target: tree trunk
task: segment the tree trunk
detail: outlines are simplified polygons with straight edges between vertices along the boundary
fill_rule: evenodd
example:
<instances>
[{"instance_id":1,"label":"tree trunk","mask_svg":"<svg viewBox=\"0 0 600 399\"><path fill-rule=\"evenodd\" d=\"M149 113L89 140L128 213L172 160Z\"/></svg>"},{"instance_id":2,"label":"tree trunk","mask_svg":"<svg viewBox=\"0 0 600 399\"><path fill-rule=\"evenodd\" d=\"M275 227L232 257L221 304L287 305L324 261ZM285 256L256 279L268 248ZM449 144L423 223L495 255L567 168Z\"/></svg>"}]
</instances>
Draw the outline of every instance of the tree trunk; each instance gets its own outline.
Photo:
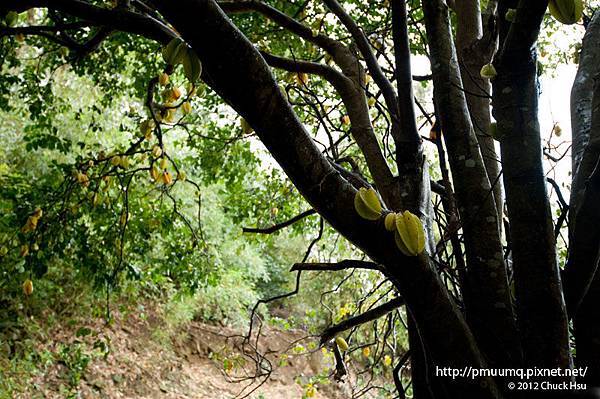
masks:
<instances>
[{"instance_id":1,"label":"tree trunk","mask_svg":"<svg viewBox=\"0 0 600 399\"><path fill-rule=\"evenodd\" d=\"M538 110L537 58L535 44L547 2L520 0L516 19L512 24L502 18L501 31L501 49L495 63L498 75L493 81L493 111L497 124L497 130L501 140L501 149L506 197L510 226L517 305L517 310L526 366L569 368L570 364L567 321L556 257L555 241L543 166ZM502 2L499 15L504 16L509 5Z\"/></svg>"},{"instance_id":2,"label":"tree trunk","mask_svg":"<svg viewBox=\"0 0 600 399\"><path fill-rule=\"evenodd\" d=\"M592 268L596 270L588 291L575 315L574 319L577 354L576 358L578 367L589 367L589 373L584 381L593 386L600 387L600 318L598 314L598 305L600 301L600 274L597 270L600 258L600 113L600 72L594 76L595 82L592 106L592 118L589 141L581 157L579 171L592 170L588 175L581 178L584 182L581 203L575 216L577 222L573 236L574 242L572 255L575 259L569 266L569 271L589 265L586 269Z\"/></svg>"},{"instance_id":3,"label":"tree trunk","mask_svg":"<svg viewBox=\"0 0 600 399\"><path fill-rule=\"evenodd\" d=\"M413 399L441 399L448 398L448 394L444 389L444 378L435 376L435 364L427 353L424 343L420 336L412 316L407 311L408 315L407 319L408 337L410 352L411 374L413 394Z\"/></svg>"},{"instance_id":4,"label":"tree trunk","mask_svg":"<svg viewBox=\"0 0 600 399\"><path fill-rule=\"evenodd\" d=\"M572 168L573 180L571 189L570 204L571 209L576 208L581 196L584 182L576 177L581 175L578 171L581 160L589 139L592 120L592 97L594 86L594 77L600 70L600 51L597 46L600 41L600 11L596 11L586 30L580 55L578 70L572 87L571 98L572 162Z\"/></svg>"},{"instance_id":5,"label":"tree trunk","mask_svg":"<svg viewBox=\"0 0 600 399\"><path fill-rule=\"evenodd\" d=\"M600 222L594 208L589 187L587 183L596 165L597 151L589 138L597 132L592 132L592 101L594 93L594 76L600 74L600 49L597 44L600 40L600 11L597 11L589 24L584 38L579 67L573 86L571 94L571 105L573 136L573 173L569 211L569 255L566 267L563 272L563 282L567 312L570 318L574 316L589 287L597 268L596 250L598 246L597 238L600 233Z\"/></svg>"},{"instance_id":6,"label":"tree trunk","mask_svg":"<svg viewBox=\"0 0 600 399\"><path fill-rule=\"evenodd\" d=\"M472 122L482 155L490 183L494 191L494 199L497 211L498 228L502 231L503 204L504 206L502 185L500 178L500 166L499 159L495 146L495 141L490 134L489 127L491 123L490 105L491 86L488 79L483 79L480 75L480 70L482 66L490 61L496 46L495 33L488 30L484 36L479 0L463 0L455 3L457 17L456 32L456 44L461 73L462 81ZM488 17L493 18L493 14Z\"/></svg>"},{"instance_id":7,"label":"tree trunk","mask_svg":"<svg viewBox=\"0 0 600 399\"><path fill-rule=\"evenodd\" d=\"M467 259L468 295L466 304L468 320L483 350L493 365L513 365L520 361L520 348L509 290L495 206L488 177L473 129L467 107L451 33L447 6L442 1L423 2L428 37L437 38L429 43L432 62L435 101L441 118L443 136L447 147L465 241L465 248Z\"/></svg>"}]
</instances>

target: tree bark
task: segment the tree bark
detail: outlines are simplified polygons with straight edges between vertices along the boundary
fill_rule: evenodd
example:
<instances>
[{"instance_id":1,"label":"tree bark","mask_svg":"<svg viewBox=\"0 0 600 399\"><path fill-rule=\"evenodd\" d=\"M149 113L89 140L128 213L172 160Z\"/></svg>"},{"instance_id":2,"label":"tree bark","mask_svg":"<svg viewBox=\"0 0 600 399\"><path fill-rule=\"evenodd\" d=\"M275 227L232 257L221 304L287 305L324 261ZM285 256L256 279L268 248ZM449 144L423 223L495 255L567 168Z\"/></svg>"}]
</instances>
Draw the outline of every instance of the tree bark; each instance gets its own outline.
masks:
<instances>
[{"instance_id":1,"label":"tree bark","mask_svg":"<svg viewBox=\"0 0 600 399\"><path fill-rule=\"evenodd\" d=\"M493 81L493 111L497 124L498 133L501 138L501 149L506 197L511 234L512 251L517 303L517 310L526 366L569 368L570 364L567 321L556 257L555 240L543 166L538 110L537 56L535 46L541 23L547 7L547 1L536 1L520 0L516 18L512 24L502 18L501 29L501 49L495 62L498 75ZM499 15L504 16L508 7L515 8L516 3L507 1L500 3Z\"/></svg>"},{"instance_id":2,"label":"tree bark","mask_svg":"<svg viewBox=\"0 0 600 399\"><path fill-rule=\"evenodd\" d=\"M594 85L594 77L600 70L600 51L597 46L600 41L600 11L596 11L588 26L584 37L579 59L579 67L572 87L571 98L572 162L572 173L573 177L570 200L570 209L576 209L579 203L585 179L577 178L581 176L589 176L589 169L580 173L578 169L589 139L592 120L591 108Z\"/></svg>"},{"instance_id":3,"label":"tree bark","mask_svg":"<svg viewBox=\"0 0 600 399\"><path fill-rule=\"evenodd\" d=\"M573 235L572 254L568 271L575 271L581 267L596 269L594 277L581 304L575 314L574 322L577 353L576 359L578 367L589 367L589 372L584 381L595 387L600 387L600 317L598 317L598 305L600 301L600 274L597 270L600 258L600 109L600 72L594 76L595 83L592 106L592 118L589 141L582 156L579 170L587 170L593 164L592 171L584 181L581 204L575 217L576 221L576 227Z\"/></svg>"},{"instance_id":4,"label":"tree bark","mask_svg":"<svg viewBox=\"0 0 600 399\"><path fill-rule=\"evenodd\" d=\"M423 1L427 33L432 62L435 101L441 117L443 135L447 148L465 240L469 285L468 289L467 318L483 350L493 365L514 365L520 361L520 348L509 290L495 205L490 184L471 122L462 85L455 49L453 43L447 6L440 0Z\"/></svg>"},{"instance_id":5,"label":"tree bark","mask_svg":"<svg viewBox=\"0 0 600 399\"><path fill-rule=\"evenodd\" d=\"M407 24L407 13L405 0L391 0L392 34L394 46L395 74L398 97L398 107L397 116L401 132L396 152L398 160L398 174L400 195L403 200L403 208L419 215L426 226L431 223L431 192L429 184L428 166L423 153L422 142L417 129L414 103L413 84L410 60L411 56ZM432 225L429 225L428 246L432 250L434 241Z\"/></svg>"},{"instance_id":6,"label":"tree bark","mask_svg":"<svg viewBox=\"0 0 600 399\"><path fill-rule=\"evenodd\" d=\"M579 68L574 82L571 94L571 107L573 138L573 175L569 208L569 257L563 273L563 283L568 316L572 318L576 313L577 309L584 297L597 269L597 260L594 252L598 246L596 238L600 228L600 224L590 202L590 188L587 184L588 180L594 169L597 152L596 146L589 137L597 133L592 131L592 102L594 94L594 77L600 73L600 49L597 45L600 41L600 11L597 11L589 24L584 38L581 52Z\"/></svg>"},{"instance_id":7,"label":"tree bark","mask_svg":"<svg viewBox=\"0 0 600 399\"><path fill-rule=\"evenodd\" d=\"M482 24L482 17L479 0L464 0L456 2L455 10L457 15L456 34L456 44L463 86L472 122L482 155L490 183L493 188L497 212L498 228L502 230L503 205L504 205L502 185L500 179L500 166L499 159L495 146L495 141L490 134L489 127L491 123L490 105L491 86L488 79L483 79L480 75L480 70L482 66L490 61L496 46L496 32L487 29L485 36ZM494 18L490 14L488 18Z\"/></svg>"},{"instance_id":8,"label":"tree bark","mask_svg":"<svg viewBox=\"0 0 600 399\"><path fill-rule=\"evenodd\" d=\"M441 399L449 397L444 389L445 379L435 376L435 366L427 352L425 344L421 338L413 317L407 311L407 322L408 340L410 351L411 374L413 394L413 399Z\"/></svg>"}]
</instances>

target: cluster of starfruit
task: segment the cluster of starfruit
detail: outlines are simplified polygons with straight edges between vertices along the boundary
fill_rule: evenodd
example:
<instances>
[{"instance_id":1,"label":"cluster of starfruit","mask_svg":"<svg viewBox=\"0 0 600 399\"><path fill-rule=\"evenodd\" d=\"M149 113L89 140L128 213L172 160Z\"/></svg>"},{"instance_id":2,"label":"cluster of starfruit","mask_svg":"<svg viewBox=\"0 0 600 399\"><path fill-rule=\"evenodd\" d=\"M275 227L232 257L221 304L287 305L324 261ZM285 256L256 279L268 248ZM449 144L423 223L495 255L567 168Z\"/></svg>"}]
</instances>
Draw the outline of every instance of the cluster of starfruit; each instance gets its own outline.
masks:
<instances>
[{"instance_id":1,"label":"cluster of starfruit","mask_svg":"<svg viewBox=\"0 0 600 399\"><path fill-rule=\"evenodd\" d=\"M202 70L202 66L200 61L193 49L180 39L175 37L168 45L163 48L162 52L163 58L167 64L174 66L181 64L183 64L184 74L191 83L195 83L201 75Z\"/></svg>"},{"instance_id":2,"label":"cluster of starfruit","mask_svg":"<svg viewBox=\"0 0 600 399\"><path fill-rule=\"evenodd\" d=\"M384 211L376 191L372 188L363 188L358 190L355 196L354 201L355 210L362 218L373 221L378 220L384 216L384 226L387 231L393 232L396 244L402 253L407 256L416 256L423 252L425 245L425 238L424 229L421 221L418 217L407 210L401 213L389 212Z\"/></svg>"}]
</instances>

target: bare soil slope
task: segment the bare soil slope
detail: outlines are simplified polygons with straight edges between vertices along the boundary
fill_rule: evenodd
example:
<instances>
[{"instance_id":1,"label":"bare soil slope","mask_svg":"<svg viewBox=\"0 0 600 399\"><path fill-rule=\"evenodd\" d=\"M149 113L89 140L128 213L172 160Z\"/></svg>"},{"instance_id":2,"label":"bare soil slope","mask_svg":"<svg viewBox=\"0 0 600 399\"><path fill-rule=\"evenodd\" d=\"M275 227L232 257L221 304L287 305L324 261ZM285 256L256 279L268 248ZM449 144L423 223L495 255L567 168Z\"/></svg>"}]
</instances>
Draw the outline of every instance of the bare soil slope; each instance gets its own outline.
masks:
<instances>
[{"instance_id":1,"label":"bare soil slope","mask_svg":"<svg viewBox=\"0 0 600 399\"><path fill-rule=\"evenodd\" d=\"M227 399L236 397L254 379L247 379L256 369L256 363L242 360L241 351L248 348L241 345L240 331L235 331L230 328L213 326L195 321L185 324L174 338L161 333L163 320L157 314L143 319L137 316L123 317L116 313L114 323L106 327L101 319L88 323L88 327L96 333L78 339L87 342L86 348L91 348L94 342L99 339L110 342L110 352L106 359L96 355L84 372L75 397L82 398L194 398ZM250 394L249 398L264 399L298 399L304 396L310 378L322 372L327 365L331 366L330 360L317 349L308 354L296 355L290 349L297 345L296 341L307 334L301 331L284 331L264 326L259 346L261 352L270 353L267 358L273 369L270 378ZM59 362L38 378L31 385L36 390L25 397L65 398L70 370L68 364ZM313 398L339 399L351 396L349 385L332 382L318 384ZM40 350L57 351L60 345L72 343L76 332L61 330L52 333L46 344L40 344ZM287 351L292 354L282 357L277 354ZM257 385L251 385L245 392Z\"/></svg>"}]
</instances>

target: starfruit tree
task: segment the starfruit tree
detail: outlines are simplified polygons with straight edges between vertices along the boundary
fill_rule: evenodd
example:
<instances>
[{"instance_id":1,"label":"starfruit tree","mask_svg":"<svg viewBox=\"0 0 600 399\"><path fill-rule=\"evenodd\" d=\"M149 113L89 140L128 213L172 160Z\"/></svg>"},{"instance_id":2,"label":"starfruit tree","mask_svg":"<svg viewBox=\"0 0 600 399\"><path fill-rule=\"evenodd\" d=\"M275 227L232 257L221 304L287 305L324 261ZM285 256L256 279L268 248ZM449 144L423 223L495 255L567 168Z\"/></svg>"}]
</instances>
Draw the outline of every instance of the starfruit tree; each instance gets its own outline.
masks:
<instances>
[{"instance_id":1,"label":"starfruit tree","mask_svg":"<svg viewBox=\"0 0 600 399\"><path fill-rule=\"evenodd\" d=\"M139 168L166 187L185 180L177 171L166 171L177 163L165 151L162 138L181 115L194 112L188 101L200 81L243 118L244 131L252 130L314 211L370 259L323 264L298 263L293 270L306 272L363 268L379 272L392 283L399 297L368 314L356 316L325 331L322 340L346 348L343 330L402 306L406 308L413 390L415 398L515 398L505 378L451 378L435 376L436 366L466 369L531 367L564 369L590 366L584 380L590 387L600 385L600 322L594 310L600 297L600 278L597 273L600 245L600 108L600 45L600 18L596 3L579 0L446 0L308 1L162 0L3 0L0 6L3 55L8 58L22 40L35 40L41 51L67 58L107 87L118 70L105 70L101 60L85 63L98 50L112 45L108 58L119 58L119 48L131 45L124 37L143 38L145 44L129 62L141 62L150 52L163 53L163 72L148 78L147 90L139 92L147 107L141 138L122 154L101 154L83 164L71 177L73 184L95 186L101 170L125 169L128 157L144 151L150 161ZM579 69L572 89L572 178L570 202L555 221L551 212L538 113L538 43L547 31L566 29L568 24L579 27ZM566 267L558 267L556 237L564 222L568 223ZM414 81L433 84L433 99L428 105L414 99ZM431 74L413 75L410 56L419 54L429 62ZM190 85L184 92L168 83L176 68L181 68ZM422 137L419 125L424 120L432 126L429 137ZM32 209L27 229L35 229L39 213ZM395 378L399 396L405 395L402 380ZM425 143L436 149L436 156L426 156ZM127 213L121 214L120 224L127 225ZM554 381L568 381L569 377L553 377ZM531 397L544 392L526 392Z\"/></svg>"}]
</instances>

